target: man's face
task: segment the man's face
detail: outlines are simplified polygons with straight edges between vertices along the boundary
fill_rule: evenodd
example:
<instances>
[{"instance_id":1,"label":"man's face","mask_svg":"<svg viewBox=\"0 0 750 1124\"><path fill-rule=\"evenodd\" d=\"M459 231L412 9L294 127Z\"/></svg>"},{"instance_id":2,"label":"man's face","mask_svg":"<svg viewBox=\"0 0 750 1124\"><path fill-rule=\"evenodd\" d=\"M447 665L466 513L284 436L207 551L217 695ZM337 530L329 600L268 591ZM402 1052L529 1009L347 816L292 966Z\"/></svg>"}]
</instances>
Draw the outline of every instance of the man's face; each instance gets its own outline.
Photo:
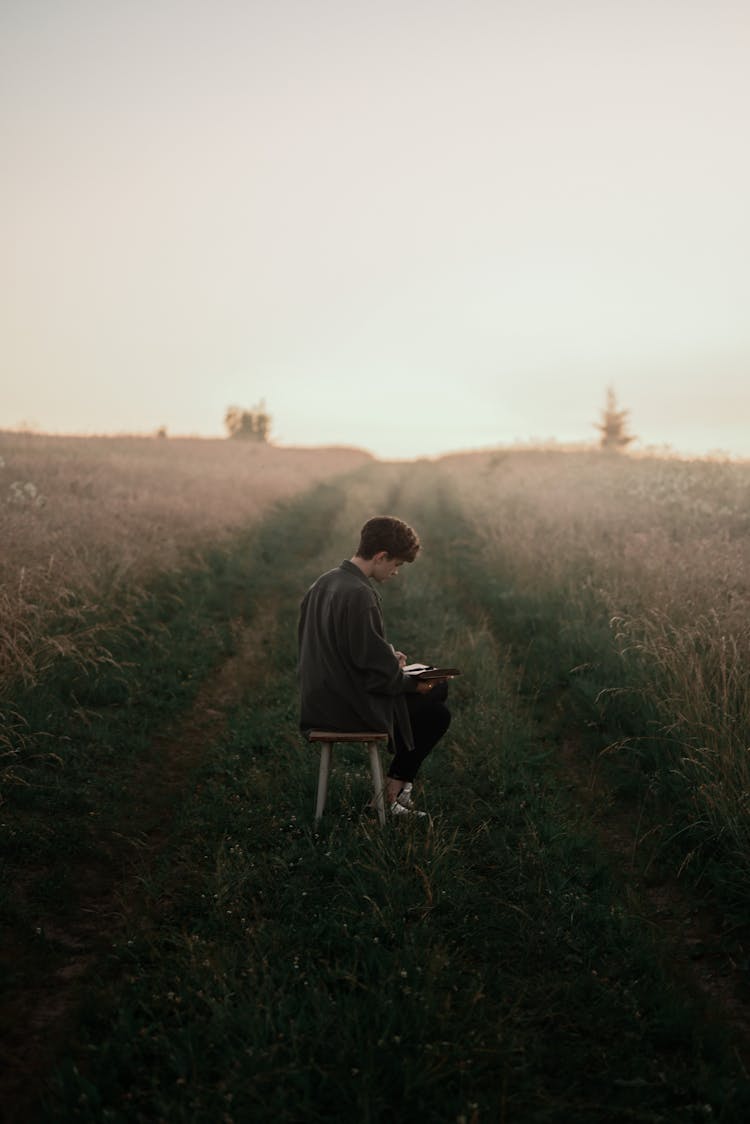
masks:
<instances>
[{"instance_id":1,"label":"man's face","mask_svg":"<svg viewBox=\"0 0 750 1124\"><path fill-rule=\"evenodd\" d=\"M383 582L395 577L405 560L391 557L387 552L380 552L373 557L373 563L372 578L378 582Z\"/></svg>"}]
</instances>

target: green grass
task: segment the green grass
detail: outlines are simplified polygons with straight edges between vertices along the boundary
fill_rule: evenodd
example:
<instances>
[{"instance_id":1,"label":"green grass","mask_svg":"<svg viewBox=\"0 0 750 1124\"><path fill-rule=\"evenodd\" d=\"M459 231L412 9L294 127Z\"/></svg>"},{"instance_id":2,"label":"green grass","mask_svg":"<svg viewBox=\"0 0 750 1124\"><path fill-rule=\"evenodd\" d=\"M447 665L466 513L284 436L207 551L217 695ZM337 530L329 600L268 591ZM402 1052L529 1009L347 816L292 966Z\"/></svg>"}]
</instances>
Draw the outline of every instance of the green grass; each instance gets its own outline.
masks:
<instances>
[{"instance_id":1,"label":"green grass","mask_svg":"<svg viewBox=\"0 0 750 1124\"><path fill-rule=\"evenodd\" d=\"M323 485L307 502L280 504L268 523L239 536L225 549L205 552L182 570L162 575L126 605L102 604L99 616L87 623L97 629L99 658L85 664L61 653L41 682L0 701L0 711L14 719L3 726L0 893L0 972L5 1000L0 1016L0 1032L13 1040L23 1030L29 1004L47 1009L57 989L57 972L66 970L72 955L98 954L106 936L114 889L131 877L142 847L153 848L153 838L178 806L192 762L161 760L162 746L173 738L207 674L234 650L237 620L251 621L265 602L274 556L280 548L278 526L286 520L300 527L300 552L318 550L331 512L343 502L340 487ZM71 1012L59 1023L54 1019L50 1034L59 1036L76 1019ZM105 911L98 928L91 909Z\"/></svg>"},{"instance_id":2,"label":"green grass","mask_svg":"<svg viewBox=\"0 0 750 1124\"><path fill-rule=\"evenodd\" d=\"M253 542L252 588L277 605L278 623L269 676L253 688L188 784L157 862L142 863L139 894L122 903L127 920L88 992L71 1045L44 1097L41 1120L212 1122L357 1120L366 1124L415 1116L438 1121L576 1122L744 1120L750 1108L750 1090L727 1033L711 1023L670 972L655 938L626 908L627 894L590 838L573 826L516 684L516 670L467 600L472 590L454 568L462 530L445 506L428 497L431 473L411 471L407 489L390 470L375 467L340 492L320 492L268 519ZM351 748L336 753L326 814L317 831L311 824L317 759L296 729L294 628L298 601L311 578L351 552L352 528L387 502L417 526L431 549L384 594L390 638L413 658L451 658L465 671L452 687L453 726L423 770L427 821L389 822L383 831L368 812L369 782L362 754Z\"/></svg>"},{"instance_id":3,"label":"green grass","mask_svg":"<svg viewBox=\"0 0 750 1124\"><path fill-rule=\"evenodd\" d=\"M454 587L468 615L487 622L497 640L512 653L524 699L551 739L573 738L605 774L616 799L642 816L649 845L642 862L685 874L700 894L709 891L738 922L748 916L747 752L746 677L727 622L727 637L717 637L718 619L709 619L714 589L705 583L696 590L687 584L689 548L678 564L665 557L664 568L675 568L670 598L677 604L680 581L685 584L684 615L694 606L694 620L668 622L659 605L630 604L630 622L612 617L611 598L639 596L635 572L617 554L628 545L628 526L635 531L656 517L645 498L641 507L622 512L617 507L632 472L641 475L649 466L626 466L597 491L595 469L572 466L571 476L589 487L592 508L608 497L612 510L576 530L573 517L567 510L545 530L545 519L526 509L521 516L518 496L500 485L489 523L480 524L456 493L450 472L438 474L435 485L451 545L445 556L442 579ZM523 481L528 499L543 503L536 484ZM580 496L569 501L582 520L587 512ZM612 543L606 546L607 518L611 518ZM725 653L723 665L715 654L721 640ZM651 630L648 644L638 642L639 634ZM716 540L717 565L723 546ZM513 540L519 525L522 545ZM562 458L560 476L569 472Z\"/></svg>"}]
</instances>

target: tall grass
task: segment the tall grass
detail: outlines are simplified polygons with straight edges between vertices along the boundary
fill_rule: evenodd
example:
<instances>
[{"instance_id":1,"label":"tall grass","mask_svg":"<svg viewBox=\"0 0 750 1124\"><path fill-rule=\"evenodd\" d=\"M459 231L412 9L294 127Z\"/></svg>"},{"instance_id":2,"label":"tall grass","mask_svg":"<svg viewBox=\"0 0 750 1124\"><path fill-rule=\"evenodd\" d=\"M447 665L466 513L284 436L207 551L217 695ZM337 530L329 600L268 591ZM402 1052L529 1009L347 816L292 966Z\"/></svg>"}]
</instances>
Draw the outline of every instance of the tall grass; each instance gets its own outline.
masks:
<instances>
[{"instance_id":1,"label":"tall grass","mask_svg":"<svg viewBox=\"0 0 750 1124\"><path fill-rule=\"evenodd\" d=\"M531 451L445 460L444 467L457 506L462 512L477 566L484 575L484 596L520 650L529 651L543 686L563 685L587 705L604 732L608 730L619 755L647 773L651 787L679 811L670 829L685 832L684 841L704 847L706 859L715 845L736 864L737 887L748 878L749 866L750 720L750 463L701 462Z\"/></svg>"},{"instance_id":2,"label":"tall grass","mask_svg":"<svg viewBox=\"0 0 750 1124\"><path fill-rule=\"evenodd\" d=\"M75 974L107 948L122 915L113 890L129 878L125 898L138 893L132 865L158 848L173 809L179 805L190 772L220 733L223 711L236 688L224 680L222 663L229 655L239 678L263 683L273 649L276 600L285 593L279 574L290 571L295 605L305 559L320 548L337 513L346 507L346 485L339 481L320 485L314 496L293 497L277 504L269 521L256 521L220 546L203 550L201 565L158 574L142 585L126 619L103 612L100 640L112 659L91 665L61 655L37 683L13 690L13 720L3 727L1 840L0 917L3 933L0 967L4 997L0 1026L8 1063L0 1077L0 1097L11 1121L32 1118L21 1108L16 1116L6 1102L30 1097L40 1066L36 1047L30 1050L30 1024L36 1025L35 1041L59 1043L73 1017L70 993L75 993ZM297 538L292 555L282 516L294 527ZM142 877L152 877L147 859Z\"/></svg>"},{"instance_id":3,"label":"tall grass","mask_svg":"<svg viewBox=\"0 0 750 1124\"><path fill-rule=\"evenodd\" d=\"M205 550L220 545L277 501L306 488L317 481L354 468L370 459L364 452L344 449L282 449L253 443L227 440L128 438L74 438L4 433L0 435L0 676L0 700L13 684L33 685L61 655L89 667L111 658L102 636L114 612L126 625L145 585L159 573L198 565Z\"/></svg>"},{"instance_id":4,"label":"tall grass","mask_svg":"<svg viewBox=\"0 0 750 1124\"><path fill-rule=\"evenodd\" d=\"M42 728L59 763L28 761L2 812L6 856L4 902L12 952L2 961L9 992L21 994L41 977L59 988L71 961L64 926L81 906L81 893L108 893L113 926L100 922L99 943L87 947L97 967L69 1020L53 1081L43 1083L39 1120L208 1122L358 1120L380 1123L400 1114L463 1124L492 1120L689 1122L746 1120L750 1094L740 1061L670 978L664 959L593 843L570 825L536 729L517 694L519 651L535 659L535 677L578 691L604 722L633 722L626 752L650 753L641 726L653 717L640 675L642 655L625 652L609 616L606 575L567 531L555 459L536 470L520 461L502 492L493 465L372 466L294 499L203 556L203 567L156 575L142 584L137 613L99 638L112 660L86 667L64 657L18 700L15 735L36 755ZM297 732L295 625L300 596L317 573L349 555L364 517L391 510L416 524L425 554L384 592L390 639L413 659L449 658L465 670L450 691L455 724L424 769L421 801L432 819L380 828L368 814L369 783L361 752L337 752L326 814L318 831L311 823L317 761ZM144 781L170 769L153 735L188 705L202 676L230 647L235 618L259 627L266 611L273 615L273 644L263 644L241 704L192 759L180 762L169 795L150 804L160 815L158 849L145 848ZM592 497L598 489L594 459L579 470ZM618 622L635 617L637 600L619 604ZM103 851L105 892L91 886ZM558 490L537 514L528 498ZM596 507L592 498L577 514L582 529ZM14 1030L18 1014L9 1008L0 1029Z\"/></svg>"},{"instance_id":5,"label":"tall grass","mask_svg":"<svg viewBox=\"0 0 750 1124\"><path fill-rule=\"evenodd\" d=\"M489 630L465 615L457 588L445 581L457 528L430 499L434 473L420 470L403 490L392 468L358 477L334 506L317 498L263 524L249 581L274 593L277 615L276 642L268 655L270 674L251 686L227 733L217 739L186 791L161 864L144 872L138 901L122 903L128 924L112 941L108 963L81 1014L81 1025L46 1094L43 1119L259 1122L386 1121L415 1117L458 1124L517 1120L549 1122L741 1120L747 1107L747 1085L720 1038L705 1034L694 1009L669 985L652 942L622 908L619 891L594 850L570 829L545 774L545 760L516 700L514 671ZM308 581L349 553L362 516L387 506L415 522L425 541L425 556L383 591L390 637L415 658L448 653L465 671L452 687L454 725L424 767L421 800L431 817L415 823L390 820L383 831L366 809L370 793L364 754L353 749L336 752L326 815L316 829L312 822L317 756L298 737L294 631L298 601Z\"/></svg>"}]
</instances>

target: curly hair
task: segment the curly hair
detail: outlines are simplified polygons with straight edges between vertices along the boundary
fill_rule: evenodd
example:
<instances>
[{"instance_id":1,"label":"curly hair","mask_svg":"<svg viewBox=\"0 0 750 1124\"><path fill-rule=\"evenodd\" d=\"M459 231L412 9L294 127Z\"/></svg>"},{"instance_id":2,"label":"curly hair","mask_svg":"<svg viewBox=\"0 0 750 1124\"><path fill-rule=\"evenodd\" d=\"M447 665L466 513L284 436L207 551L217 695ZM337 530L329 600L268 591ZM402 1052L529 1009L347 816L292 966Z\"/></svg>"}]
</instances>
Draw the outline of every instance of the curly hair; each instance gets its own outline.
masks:
<instances>
[{"instance_id":1,"label":"curly hair","mask_svg":"<svg viewBox=\"0 0 750 1124\"><path fill-rule=\"evenodd\" d=\"M359 545L356 552L357 556L368 560L381 551L386 551L391 558L395 558L408 562L413 562L420 548L418 534L405 522L393 516L377 516L368 520L361 529Z\"/></svg>"}]
</instances>

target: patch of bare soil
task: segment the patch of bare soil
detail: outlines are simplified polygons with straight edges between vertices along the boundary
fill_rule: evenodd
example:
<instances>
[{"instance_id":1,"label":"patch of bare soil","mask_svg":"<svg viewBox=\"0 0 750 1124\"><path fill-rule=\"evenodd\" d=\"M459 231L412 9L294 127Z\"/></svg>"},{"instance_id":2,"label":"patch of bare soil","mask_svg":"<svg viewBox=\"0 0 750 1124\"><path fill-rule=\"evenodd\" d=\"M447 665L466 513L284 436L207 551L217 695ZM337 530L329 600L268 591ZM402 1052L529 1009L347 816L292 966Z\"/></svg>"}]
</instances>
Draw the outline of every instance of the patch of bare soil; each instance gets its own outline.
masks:
<instances>
[{"instance_id":1,"label":"patch of bare soil","mask_svg":"<svg viewBox=\"0 0 750 1124\"><path fill-rule=\"evenodd\" d=\"M704 998L707 1012L732 1028L735 1033L735 1050L746 1071L750 1066L750 992L748 977L748 959L750 955L750 925L738 926L727 919L715 903L700 898L675 875L664 871L664 864L656 865L660 829L649 825L630 808L616 803L611 790L602 776L598 761L590 758L572 735L562 740L559 762L563 780L607 854L613 857L625 880L629 911L652 927L669 950L671 968L676 975Z\"/></svg>"},{"instance_id":2,"label":"patch of bare soil","mask_svg":"<svg viewBox=\"0 0 750 1124\"><path fill-rule=\"evenodd\" d=\"M32 1108L46 1077L58 1059L85 991L88 979L126 922L128 909L139 899L144 866L154 859L167 839L175 797L191 771L199 764L205 751L225 732L230 712L264 682L268 648L273 642L276 625L275 607L270 605L255 615L252 626L235 622L235 652L202 684L191 708L172 729L155 737L149 750L138 763L133 776L137 814L101 841L106 860L99 867L83 862L75 872L78 893L74 911L62 921L51 916L40 924L40 935L57 952L52 962L46 949L43 956L27 948L6 949L8 959L27 963L23 986L3 1003L11 1018L6 1017L0 1080L1 1119L9 1124L26 1124L33 1119ZM113 879L112 870L122 873Z\"/></svg>"}]
</instances>

